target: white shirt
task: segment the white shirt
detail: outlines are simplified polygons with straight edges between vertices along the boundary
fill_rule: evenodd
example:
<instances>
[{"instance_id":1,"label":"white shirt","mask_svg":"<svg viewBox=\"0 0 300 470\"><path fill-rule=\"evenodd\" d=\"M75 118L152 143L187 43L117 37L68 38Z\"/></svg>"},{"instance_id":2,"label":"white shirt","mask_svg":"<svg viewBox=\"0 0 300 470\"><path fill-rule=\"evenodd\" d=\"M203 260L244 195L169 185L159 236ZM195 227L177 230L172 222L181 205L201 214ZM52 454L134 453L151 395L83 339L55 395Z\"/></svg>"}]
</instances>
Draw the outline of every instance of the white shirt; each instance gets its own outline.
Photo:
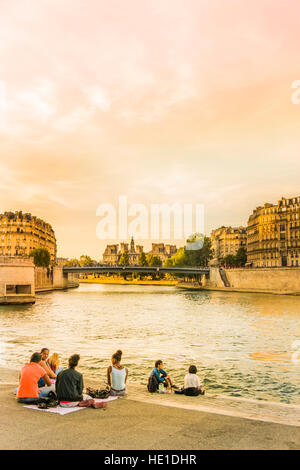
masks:
<instances>
[{"instance_id":1,"label":"white shirt","mask_svg":"<svg viewBox=\"0 0 300 470\"><path fill-rule=\"evenodd\" d=\"M195 374L192 374L190 373L186 375L184 381L184 386L185 390L187 388L194 387L198 388L201 386L199 377Z\"/></svg>"},{"instance_id":2,"label":"white shirt","mask_svg":"<svg viewBox=\"0 0 300 470\"><path fill-rule=\"evenodd\" d=\"M125 384L126 372L126 368L124 367L121 369L117 369L112 366L112 372L111 370L112 380L112 388L117 391L119 391L125 389L126 385Z\"/></svg>"}]
</instances>

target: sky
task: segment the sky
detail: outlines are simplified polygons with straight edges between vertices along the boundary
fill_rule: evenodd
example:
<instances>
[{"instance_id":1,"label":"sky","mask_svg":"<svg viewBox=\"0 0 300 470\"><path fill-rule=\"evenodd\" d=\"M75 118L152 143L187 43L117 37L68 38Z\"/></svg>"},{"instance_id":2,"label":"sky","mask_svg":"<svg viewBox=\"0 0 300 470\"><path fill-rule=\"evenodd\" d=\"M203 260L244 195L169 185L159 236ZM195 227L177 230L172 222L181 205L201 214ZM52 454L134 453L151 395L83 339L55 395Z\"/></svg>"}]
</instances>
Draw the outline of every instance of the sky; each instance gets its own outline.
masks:
<instances>
[{"instance_id":1,"label":"sky","mask_svg":"<svg viewBox=\"0 0 300 470\"><path fill-rule=\"evenodd\" d=\"M55 231L59 257L77 257L85 253L99 261L106 244L120 241L98 239L96 232L98 222L97 207L103 203L117 206L119 196L127 196L129 204L203 204L205 212L205 233L222 225L245 225L254 208L266 202L276 203L280 198L300 195L299 180L300 167L299 146L300 105L292 103L293 83L299 79L300 3L296 0L163 0L109 0L0 0L0 213L7 210L29 212L49 222ZM139 242L149 248L152 240L148 238Z\"/></svg>"}]
</instances>

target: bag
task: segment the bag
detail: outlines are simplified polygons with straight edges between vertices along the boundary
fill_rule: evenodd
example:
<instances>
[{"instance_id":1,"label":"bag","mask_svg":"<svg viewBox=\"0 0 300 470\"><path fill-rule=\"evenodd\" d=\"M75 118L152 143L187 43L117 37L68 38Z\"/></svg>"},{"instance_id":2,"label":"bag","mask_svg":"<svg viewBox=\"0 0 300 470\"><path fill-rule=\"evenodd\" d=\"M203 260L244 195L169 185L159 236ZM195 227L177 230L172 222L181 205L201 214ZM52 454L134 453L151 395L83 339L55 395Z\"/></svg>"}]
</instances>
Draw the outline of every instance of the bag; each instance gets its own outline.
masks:
<instances>
[{"instance_id":1,"label":"bag","mask_svg":"<svg viewBox=\"0 0 300 470\"><path fill-rule=\"evenodd\" d=\"M91 406L96 409L102 408L105 409L107 408L107 402L95 402L94 400L94 402Z\"/></svg>"},{"instance_id":2,"label":"bag","mask_svg":"<svg viewBox=\"0 0 300 470\"><path fill-rule=\"evenodd\" d=\"M91 387L87 387L86 390L87 394L93 398L106 399L110 394L110 392L108 388L104 389L95 389Z\"/></svg>"},{"instance_id":3,"label":"bag","mask_svg":"<svg viewBox=\"0 0 300 470\"><path fill-rule=\"evenodd\" d=\"M148 380L147 388L150 393L154 393L158 390L158 386L159 386L158 380L152 372Z\"/></svg>"}]
</instances>

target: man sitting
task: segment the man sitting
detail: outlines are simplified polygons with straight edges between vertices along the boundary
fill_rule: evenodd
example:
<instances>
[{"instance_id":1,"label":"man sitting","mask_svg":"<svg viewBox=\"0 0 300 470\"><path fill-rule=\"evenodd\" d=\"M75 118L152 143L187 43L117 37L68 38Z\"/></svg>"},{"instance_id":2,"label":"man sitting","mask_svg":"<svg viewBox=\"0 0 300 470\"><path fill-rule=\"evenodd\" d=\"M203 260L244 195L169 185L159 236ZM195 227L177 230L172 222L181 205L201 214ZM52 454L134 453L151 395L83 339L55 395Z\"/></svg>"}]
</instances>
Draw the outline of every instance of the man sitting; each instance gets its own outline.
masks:
<instances>
[{"instance_id":1,"label":"man sitting","mask_svg":"<svg viewBox=\"0 0 300 470\"><path fill-rule=\"evenodd\" d=\"M166 371L163 370L163 364L162 360L158 360L155 362L155 366L153 369L151 373L157 380L158 384L158 389L160 384L162 384L166 387L174 388L178 388L173 383L172 379L171 378Z\"/></svg>"},{"instance_id":2,"label":"man sitting","mask_svg":"<svg viewBox=\"0 0 300 470\"><path fill-rule=\"evenodd\" d=\"M36 352L31 357L30 362L23 367L20 372L20 383L17 392L17 397L19 402L24 403L34 403L38 402L41 397L46 397L50 392L55 390L55 386L51 382L43 367L41 365L42 358L41 354ZM38 385L38 381L42 378L47 386L39 388Z\"/></svg>"},{"instance_id":3,"label":"man sitting","mask_svg":"<svg viewBox=\"0 0 300 470\"><path fill-rule=\"evenodd\" d=\"M82 374L75 370L77 366L81 356L77 354L73 354L69 359L69 368L61 371L57 376L55 385L57 397L61 407L65 407L86 406L90 406L95 402L89 395L83 394L84 385L83 380Z\"/></svg>"}]
</instances>

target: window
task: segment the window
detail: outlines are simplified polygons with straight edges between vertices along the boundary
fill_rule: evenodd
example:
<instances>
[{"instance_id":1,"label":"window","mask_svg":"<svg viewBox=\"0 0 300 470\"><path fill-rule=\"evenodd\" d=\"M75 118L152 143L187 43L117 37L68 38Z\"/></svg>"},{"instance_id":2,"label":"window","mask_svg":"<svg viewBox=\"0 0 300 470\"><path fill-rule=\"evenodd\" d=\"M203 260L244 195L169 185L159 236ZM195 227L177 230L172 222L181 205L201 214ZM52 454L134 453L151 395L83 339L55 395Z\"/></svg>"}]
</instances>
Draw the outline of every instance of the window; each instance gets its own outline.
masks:
<instances>
[{"instance_id":1,"label":"window","mask_svg":"<svg viewBox=\"0 0 300 470\"><path fill-rule=\"evenodd\" d=\"M6 295L18 295L31 294L31 286L30 284L28 285L6 285Z\"/></svg>"}]
</instances>

